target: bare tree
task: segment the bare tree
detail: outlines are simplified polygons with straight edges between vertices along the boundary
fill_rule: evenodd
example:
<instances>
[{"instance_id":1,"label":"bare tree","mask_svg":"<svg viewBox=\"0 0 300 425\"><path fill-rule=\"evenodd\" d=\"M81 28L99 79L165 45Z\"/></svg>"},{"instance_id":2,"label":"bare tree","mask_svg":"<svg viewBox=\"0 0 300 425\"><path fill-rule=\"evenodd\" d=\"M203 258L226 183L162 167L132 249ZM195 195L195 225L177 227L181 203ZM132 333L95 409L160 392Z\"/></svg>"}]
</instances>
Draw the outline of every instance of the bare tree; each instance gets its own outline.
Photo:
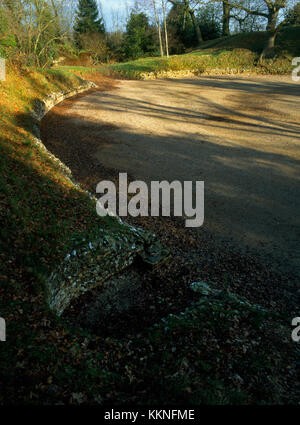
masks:
<instances>
[{"instance_id":1,"label":"bare tree","mask_svg":"<svg viewBox=\"0 0 300 425\"><path fill-rule=\"evenodd\" d=\"M222 23L222 35L225 36L229 36L230 34L230 17L231 7L228 0L223 0L225 1L222 1L223 10Z\"/></svg>"},{"instance_id":2,"label":"bare tree","mask_svg":"<svg viewBox=\"0 0 300 425\"><path fill-rule=\"evenodd\" d=\"M152 17L154 20L157 28L158 34L160 53L161 57L165 56L164 55L164 47L162 34L161 19L161 10L159 7L159 5L156 0L135 0L134 7L135 9L140 8L138 9L142 10ZM165 0L161 0L164 5L165 7Z\"/></svg>"},{"instance_id":3,"label":"bare tree","mask_svg":"<svg viewBox=\"0 0 300 425\"><path fill-rule=\"evenodd\" d=\"M162 58L164 55L162 39L161 28L160 21L158 16L156 4L156 0L152 0L154 15L155 19L158 29L158 36L159 38L160 52Z\"/></svg>"},{"instance_id":4,"label":"bare tree","mask_svg":"<svg viewBox=\"0 0 300 425\"><path fill-rule=\"evenodd\" d=\"M161 0L163 13L164 29L165 36L165 40L166 54L168 58L169 56L169 46L168 35L167 24L166 7L166 2L165 0Z\"/></svg>"},{"instance_id":5,"label":"bare tree","mask_svg":"<svg viewBox=\"0 0 300 425\"><path fill-rule=\"evenodd\" d=\"M18 48L19 53L24 56L28 60L40 67L45 67L51 64L57 52L58 45L64 41L71 33L71 22L67 23L64 17L65 7L67 0L2 0L1 4L6 15L10 33L14 35Z\"/></svg>"},{"instance_id":6,"label":"bare tree","mask_svg":"<svg viewBox=\"0 0 300 425\"><path fill-rule=\"evenodd\" d=\"M267 19L267 24L266 29L269 33L266 41L265 46L260 56L260 60L264 57L272 57L274 54L275 43L276 37L281 27L285 23L282 20L278 25L278 17L281 10L287 6L287 0L262 0L264 4L264 9L260 10L257 2L253 2L253 8L245 8L242 4L238 4L237 6L248 13L254 15L261 16Z\"/></svg>"},{"instance_id":7,"label":"bare tree","mask_svg":"<svg viewBox=\"0 0 300 425\"><path fill-rule=\"evenodd\" d=\"M80 35L80 42L84 50L88 52L93 61L94 66L100 62L107 62L108 58L108 50L107 45L104 34L94 33L84 33Z\"/></svg>"},{"instance_id":8,"label":"bare tree","mask_svg":"<svg viewBox=\"0 0 300 425\"><path fill-rule=\"evenodd\" d=\"M267 21L266 30L269 32L261 57L269 57L273 56L274 52L275 43L276 37L281 27L285 22L283 19L278 25L278 21L279 15L281 10L286 8L289 2L288 0L251 0L246 2L245 0L226 0L226 7L232 10L237 10L244 11L246 14L265 18ZM225 3L224 0L208 0L211 2L220 2ZM205 4L204 1L199 0L197 4Z\"/></svg>"}]
</instances>

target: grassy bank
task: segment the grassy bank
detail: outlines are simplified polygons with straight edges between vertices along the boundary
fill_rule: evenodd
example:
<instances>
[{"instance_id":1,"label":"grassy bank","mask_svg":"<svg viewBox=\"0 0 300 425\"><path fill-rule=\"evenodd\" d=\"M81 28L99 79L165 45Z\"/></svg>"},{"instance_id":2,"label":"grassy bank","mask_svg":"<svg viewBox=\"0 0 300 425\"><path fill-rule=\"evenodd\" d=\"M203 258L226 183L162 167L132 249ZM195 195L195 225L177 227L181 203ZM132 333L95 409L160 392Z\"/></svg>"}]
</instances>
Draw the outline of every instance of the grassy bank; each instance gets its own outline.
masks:
<instances>
[{"instance_id":1,"label":"grassy bank","mask_svg":"<svg viewBox=\"0 0 300 425\"><path fill-rule=\"evenodd\" d=\"M122 78L135 79L143 79L161 77L184 76L184 72L189 71L195 75L216 74L251 73L264 74L289 74L291 71L291 61L293 57L300 55L299 38L300 40L300 26L284 28L278 35L276 48L277 52L275 59L265 59L257 64L259 53L262 51L267 34L265 32L246 34L240 34L215 40L208 41L203 44L200 49L195 50L183 55L172 56L169 58L145 58L125 63L114 64L100 69L104 74Z\"/></svg>"},{"instance_id":2,"label":"grassy bank","mask_svg":"<svg viewBox=\"0 0 300 425\"><path fill-rule=\"evenodd\" d=\"M0 85L1 107L0 128L1 134L0 155L1 167L0 185L2 196L1 218L3 223L1 227L1 253L5 252L6 261L9 256L26 270L33 272L37 275L55 260L56 255L61 256L63 250L68 249L68 240L71 244L76 232L86 231L89 226L91 216L97 220L94 205L83 191L74 185L64 174L59 164L35 143L33 131L34 121L30 115L37 101L54 92L63 92L71 90L82 84L82 79L68 72L50 70L41 72L29 69L20 71L12 69L8 71L7 81ZM78 208L82 219L78 219L72 212L74 208ZM105 224L105 220L101 220L101 225ZM4 268L9 265L4 261Z\"/></svg>"},{"instance_id":3,"label":"grassy bank","mask_svg":"<svg viewBox=\"0 0 300 425\"><path fill-rule=\"evenodd\" d=\"M68 92L81 85L82 79L66 71L49 70L19 69L9 67L7 71L7 80L0 83L0 223L0 316L5 318L7 323L7 342L1 344L0 358L1 378L0 402L11 402L34 401L35 397L30 393L39 392L36 386L48 381L53 373L63 373L59 366L63 353L60 343L66 334L48 309L45 300L46 291L45 280L51 271L78 241L93 235L101 229L110 229L118 224L112 219L100 219L96 214L95 205L84 191L72 183L58 162L36 143L34 135L34 121L30 114L37 101L54 92ZM66 361L62 369L71 367L72 362Z\"/></svg>"}]
</instances>

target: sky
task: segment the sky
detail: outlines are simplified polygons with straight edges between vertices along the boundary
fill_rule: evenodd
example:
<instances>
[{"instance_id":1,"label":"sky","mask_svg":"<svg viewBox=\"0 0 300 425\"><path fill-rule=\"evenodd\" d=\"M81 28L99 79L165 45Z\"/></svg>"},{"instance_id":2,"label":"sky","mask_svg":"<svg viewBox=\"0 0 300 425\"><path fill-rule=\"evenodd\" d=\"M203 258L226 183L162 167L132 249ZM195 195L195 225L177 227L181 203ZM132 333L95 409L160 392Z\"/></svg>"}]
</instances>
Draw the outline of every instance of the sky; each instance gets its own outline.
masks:
<instances>
[{"instance_id":1,"label":"sky","mask_svg":"<svg viewBox=\"0 0 300 425\"><path fill-rule=\"evenodd\" d=\"M119 25L120 29L124 29L126 24L125 25L126 19L126 2L129 8L134 5L134 0L95 0L102 5L103 13L107 31L116 30L115 26L113 24L112 11L116 20ZM292 7L298 0L288 0L288 5Z\"/></svg>"},{"instance_id":2,"label":"sky","mask_svg":"<svg viewBox=\"0 0 300 425\"><path fill-rule=\"evenodd\" d=\"M103 13L106 25L108 31L110 31L112 28L113 23L112 12L113 11L115 18L119 22L121 27L125 25L124 22L125 22L126 12L126 0L98 0L98 2L102 4ZM133 0L127 0L128 7L132 6L133 4Z\"/></svg>"}]
</instances>

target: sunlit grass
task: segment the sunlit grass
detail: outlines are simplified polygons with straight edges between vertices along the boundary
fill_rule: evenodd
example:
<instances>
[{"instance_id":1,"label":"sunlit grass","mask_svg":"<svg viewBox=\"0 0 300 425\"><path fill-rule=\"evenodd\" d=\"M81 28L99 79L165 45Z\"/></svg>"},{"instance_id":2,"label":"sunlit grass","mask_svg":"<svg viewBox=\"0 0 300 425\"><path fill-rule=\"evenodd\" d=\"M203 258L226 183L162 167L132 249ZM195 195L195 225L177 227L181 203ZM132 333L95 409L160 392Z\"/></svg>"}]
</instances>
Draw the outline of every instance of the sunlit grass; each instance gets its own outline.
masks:
<instances>
[{"instance_id":1,"label":"sunlit grass","mask_svg":"<svg viewBox=\"0 0 300 425\"><path fill-rule=\"evenodd\" d=\"M259 54L263 48L266 36L266 32L240 34L215 40L204 42L200 49L196 49L183 55L175 55L168 58L155 57L151 58L148 57L128 62L99 67L100 71L107 75L123 78L134 79L143 79L148 77L150 73L154 75L161 76L164 72L181 71L194 71L197 75L208 73L242 73L247 72L261 74L288 74L292 71L291 61L294 56L300 55L299 39L300 37L300 26L284 28L279 34L277 40L277 53L274 59L266 59L258 62Z\"/></svg>"}]
</instances>

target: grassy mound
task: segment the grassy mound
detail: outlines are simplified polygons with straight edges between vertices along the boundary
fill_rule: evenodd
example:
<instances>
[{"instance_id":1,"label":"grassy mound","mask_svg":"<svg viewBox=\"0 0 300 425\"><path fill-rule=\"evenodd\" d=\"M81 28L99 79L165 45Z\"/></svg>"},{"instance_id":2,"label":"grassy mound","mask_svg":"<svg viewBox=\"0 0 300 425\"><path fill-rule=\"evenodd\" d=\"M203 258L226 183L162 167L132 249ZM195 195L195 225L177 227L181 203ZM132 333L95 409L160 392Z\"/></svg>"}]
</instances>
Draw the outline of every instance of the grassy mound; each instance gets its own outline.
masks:
<instances>
[{"instance_id":1,"label":"grassy mound","mask_svg":"<svg viewBox=\"0 0 300 425\"><path fill-rule=\"evenodd\" d=\"M266 32L235 35L205 42L200 48L183 55L173 56L169 58L145 58L121 64L114 64L101 69L104 74L131 79L140 79L180 75L180 71L191 71L196 75L214 73L242 73L246 72L262 74L287 74L291 72L291 59L296 56L300 56L300 50L298 41L300 37L300 26L294 27L286 27L279 34L277 40L277 55L275 59L269 60L265 59L261 63L257 63L258 54L262 51L267 34Z\"/></svg>"},{"instance_id":2,"label":"grassy mound","mask_svg":"<svg viewBox=\"0 0 300 425\"><path fill-rule=\"evenodd\" d=\"M193 50L195 54L198 51L214 49L217 50L222 49L231 50L239 48L246 49L259 54L264 48L266 38L268 34L267 32L255 32L253 33L243 33L204 42L200 49ZM276 49L278 56L288 55L292 57L300 55L299 39L300 37L300 26L289 26L287 27L283 27L276 39Z\"/></svg>"}]
</instances>

